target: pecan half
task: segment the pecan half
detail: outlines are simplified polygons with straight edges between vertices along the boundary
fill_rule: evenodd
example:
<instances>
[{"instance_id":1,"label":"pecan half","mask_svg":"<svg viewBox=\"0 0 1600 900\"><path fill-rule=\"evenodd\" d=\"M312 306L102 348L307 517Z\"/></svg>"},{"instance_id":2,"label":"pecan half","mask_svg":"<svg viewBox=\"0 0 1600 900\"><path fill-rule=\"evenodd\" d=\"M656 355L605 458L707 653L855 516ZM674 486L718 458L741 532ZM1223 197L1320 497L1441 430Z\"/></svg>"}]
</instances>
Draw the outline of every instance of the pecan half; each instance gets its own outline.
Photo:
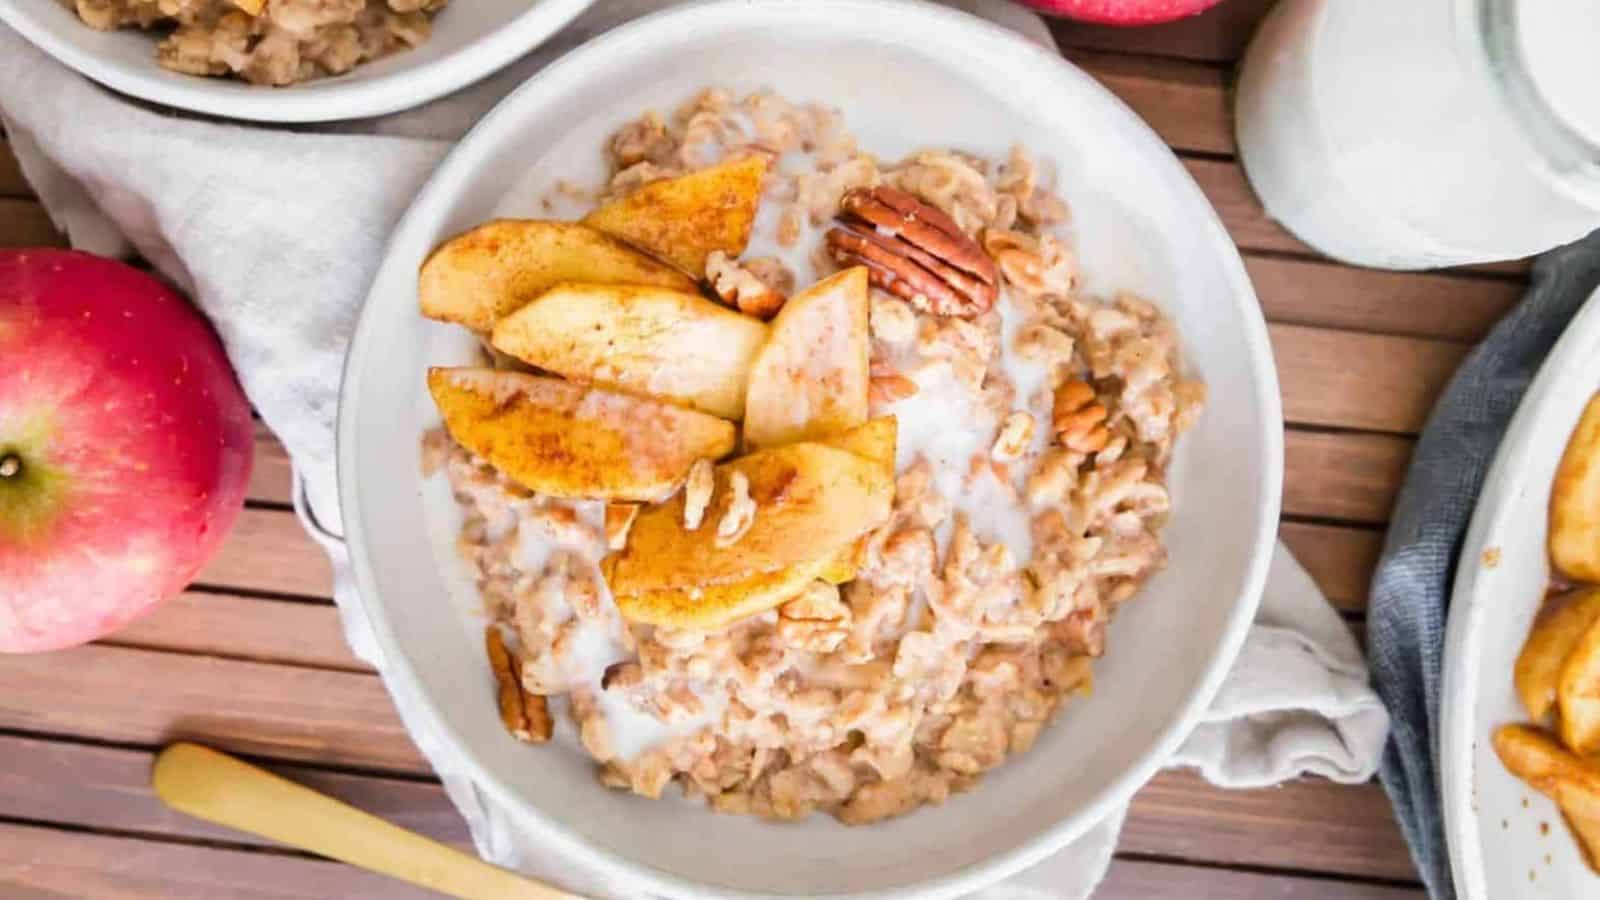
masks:
<instances>
[{"instance_id":1,"label":"pecan half","mask_svg":"<svg viewBox=\"0 0 1600 900\"><path fill-rule=\"evenodd\" d=\"M838 223L824 238L832 257L843 265L866 265L872 284L911 303L924 312L937 315L971 317L989 310L997 296L997 274L994 261L943 212L900 190L882 187L852 189L843 195Z\"/></svg>"},{"instance_id":2,"label":"pecan half","mask_svg":"<svg viewBox=\"0 0 1600 900\"><path fill-rule=\"evenodd\" d=\"M1107 410L1096 398L1093 388L1084 381L1075 379L1064 382L1056 388L1054 396L1052 424L1057 440L1069 450L1081 453L1093 453L1105 448L1109 439L1109 432L1105 425Z\"/></svg>"},{"instance_id":3,"label":"pecan half","mask_svg":"<svg viewBox=\"0 0 1600 900\"><path fill-rule=\"evenodd\" d=\"M520 662L505 644L499 626L490 624L485 631L486 650L497 687L497 702L503 723L509 732L520 741L540 744L549 740L553 732L553 723L545 697L527 691L522 682Z\"/></svg>"}]
</instances>

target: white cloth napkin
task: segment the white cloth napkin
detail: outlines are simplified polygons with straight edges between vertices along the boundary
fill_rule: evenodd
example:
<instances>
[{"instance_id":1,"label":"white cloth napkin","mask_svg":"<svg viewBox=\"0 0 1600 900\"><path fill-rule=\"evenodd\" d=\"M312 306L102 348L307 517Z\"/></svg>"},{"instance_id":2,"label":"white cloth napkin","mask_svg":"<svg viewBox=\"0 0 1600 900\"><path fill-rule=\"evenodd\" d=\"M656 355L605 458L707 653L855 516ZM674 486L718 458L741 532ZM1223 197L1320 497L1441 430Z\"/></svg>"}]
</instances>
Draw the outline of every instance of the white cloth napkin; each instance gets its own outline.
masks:
<instances>
[{"instance_id":1,"label":"white cloth napkin","mask_svg":"<svg viewBox=\"0 0 1600 900\"><path fill-rule=\"evenodd\" d=\"M635 886L606 881L530 840L467 778L455 752L419 725L414 691L387 667L373 642L351 582L340 532L334 462L334 423L343 356L356 316L393 224L451 144L498 99L568 48L660 4L646 0L601 3L555 39L499 75L424 107L376 120L292 130L222 124L164 113L108 92L67 70L0 25L0 112L25 173L55 220L79 248L112 256L134 248L188 292L216 325L250 398L289 450L300 479L299 511L334 559L334 591L352 648L378 669L411 733L444 782L485 857L596 896L638 896ZM1268 785L1308 773L1355 784L1373 777L1386 732L1388 717L1369 686L1366 665L1349 632L1301 567L1280 547L1275 555L1259 617L1232 672L1201 725L1170 764L1195 767L1216 784L1235 788ZM987 900L1078 900L1089 895L1109 864L1124 814L1120 811L1062 852L980 895ZM954 2L1047 45L1052 40L1038 17L999 0Z\"/></svg>"}]
</instances>

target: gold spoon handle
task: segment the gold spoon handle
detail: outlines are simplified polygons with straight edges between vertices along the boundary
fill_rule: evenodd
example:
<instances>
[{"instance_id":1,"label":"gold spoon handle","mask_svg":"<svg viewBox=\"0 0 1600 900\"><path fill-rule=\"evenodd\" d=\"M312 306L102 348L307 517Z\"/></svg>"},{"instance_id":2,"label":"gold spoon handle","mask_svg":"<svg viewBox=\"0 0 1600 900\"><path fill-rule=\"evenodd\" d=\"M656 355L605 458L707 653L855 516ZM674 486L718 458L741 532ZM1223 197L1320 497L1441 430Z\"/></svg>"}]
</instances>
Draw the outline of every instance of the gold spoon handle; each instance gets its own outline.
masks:
<instances>
[{"instance_id":1,"label":"gold spoon handle","mask_svg":"<svg viewBox=\"0 0 1600 900\"><path fill-rule=\"evenodd\" d=\"M161 751L155 762L151 779L156 794L169 806L187 814L276 841L467 900L582 900L576 896L531 880L404 829L320 793L219 752L191 743L176 743Z\"/></svg>"}]
</instances>

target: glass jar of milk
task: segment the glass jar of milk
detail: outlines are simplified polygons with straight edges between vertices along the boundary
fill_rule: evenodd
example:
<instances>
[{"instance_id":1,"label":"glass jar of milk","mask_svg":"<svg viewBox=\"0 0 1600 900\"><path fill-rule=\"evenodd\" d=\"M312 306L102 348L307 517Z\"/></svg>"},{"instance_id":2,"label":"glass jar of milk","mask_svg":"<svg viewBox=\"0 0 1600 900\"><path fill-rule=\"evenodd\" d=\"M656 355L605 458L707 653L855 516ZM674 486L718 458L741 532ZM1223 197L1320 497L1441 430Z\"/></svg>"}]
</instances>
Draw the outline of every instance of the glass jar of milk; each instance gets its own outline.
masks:
<instances>
[{"instance_id":1,"label":"glass jar of milk","mask_svg":"<svg viewBox=\"0 0 1600 900\"><path fill-rule=\"evenodd\" d=\"M1423 268L1518 258L1559 246L1600 227L1600 0L1281 0L1262 25L1243 62L1237 93L1237 130L1241 160L1268 213L1302 240L1329 255L1356 264L1389 268Z\"/></svg>"}]
</instances>

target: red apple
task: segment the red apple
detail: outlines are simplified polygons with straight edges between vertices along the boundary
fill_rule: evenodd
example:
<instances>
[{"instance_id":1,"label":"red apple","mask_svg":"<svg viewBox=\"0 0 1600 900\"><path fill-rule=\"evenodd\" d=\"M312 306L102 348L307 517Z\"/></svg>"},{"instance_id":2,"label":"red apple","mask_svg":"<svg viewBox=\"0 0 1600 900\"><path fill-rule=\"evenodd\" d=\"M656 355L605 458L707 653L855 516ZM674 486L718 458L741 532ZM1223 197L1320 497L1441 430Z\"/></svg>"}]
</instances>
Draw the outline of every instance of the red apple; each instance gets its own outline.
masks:
<instances>
[{"instance_id":1,"label":"red apple","mask_svg":"<svg viewBox=\"0 0 1600 900\"><path fill-rule=\"evenodd\" d=\"M0 652L40 651L84 643L116 629L180 592L216 551L242 506L252 463L253 439L250 409L216 337L207 323L182 297L154 277L117 262L60 250L0 250Z\"/></svg>"},{"instance_id":2,"label":"red apple","mask_svg":"<svg viewBox=\"0 0 1600 900\"><path fill-rule=\"evenodd\" d=\"M1022 0L1027 4L1047 14L1096 23L1129 26L1157 24L1197 14L1217 4L1221 0Z\"/></svg>"}]
</instances>

